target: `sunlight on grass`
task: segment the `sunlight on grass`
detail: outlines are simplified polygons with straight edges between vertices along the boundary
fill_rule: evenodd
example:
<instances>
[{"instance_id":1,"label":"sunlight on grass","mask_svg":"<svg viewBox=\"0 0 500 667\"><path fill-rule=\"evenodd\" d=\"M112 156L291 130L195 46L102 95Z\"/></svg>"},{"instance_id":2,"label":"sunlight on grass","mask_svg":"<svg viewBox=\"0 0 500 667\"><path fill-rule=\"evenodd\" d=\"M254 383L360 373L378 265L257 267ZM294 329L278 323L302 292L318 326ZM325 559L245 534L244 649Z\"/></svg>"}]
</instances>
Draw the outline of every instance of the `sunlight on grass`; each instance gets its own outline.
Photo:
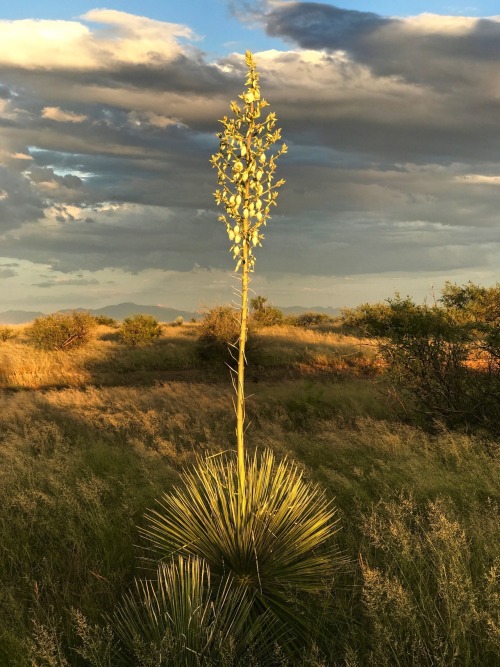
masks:
<instances>
[{"instance_id":1,"label":"sunlight on grass","mask_svg":"<svg viewBox=\"0 0 500 667\"><path fill-rule=\"evenodd\" d=\"M315 602L317 629L326 657L314 653L297 664L337 667L393 664L408 667L496 666L499 636L499 538L500 466L498 443L482 433L459 433L437 427L432 433L402 421L397 407L387 399L383 375L376 371L366 376L355 368L323 373L313 364L313 354L338 355L338 349L356 351L357 339L326 333L282 327L265 332L265 354L274 347L274 361L256 383L249 382L247 447L250 453L267 448L296 462L308 481L320 484L336 506L341 528L335 540L350 564L337 573L334 590L325 590ZM197 343L197 325L167 328L157 346L131 351L114 339L115 331L102 326L87 347L67 353L41 353L24 344L20 326L18 338L0 343L1 378L8 387L45 387L44 391L12 391L0 393L0 577L3 583L0 601L0 664L22 667L32 661L45 665L39 655L74 655L73 648L81 645L72 608L80 609L91 627L100 620L100 611L112 611L134 578L143 514L163 492L171 491L184 467L192 465L199 455L214 454L234 448L234 422L228 403L227 369L208 365L172 381L158 381L158 371L137 371L138 366L159 368L167 357L178 368L186 364ZM141 386L132 386L141 372L150 378ZM295 376L298 362L307 364L308 371ZM120 374L113 366L122 354Z\"/></svg>"},{"instance_id":2,"label":"sunlight on grass","mask_svg":"<svg viewBox=\"0 0 500 667\"><path fill-rule=\"evenodd\" d=\"M65 351L48 351L38 350L29 345L22 327L18 328L18 337L0 343L0 387L15 389L41 389L53 387L84 387L90 385L152 384L158 380L169 380L169 374L192 372L197 380L202 380L203 370L197 346L200 324L190 323L176 327L164 327L162 337L151 346L133 347L121 344L116 330L102 325L98 326L91 341L82 348ZM334 333L326 333L289 326L263 328L255 333L255 362L263 371L290 368L303 375L331 373L354 375L376 374L378 370L377 352L372 342ZM206 365L206 372L218 374L227 380L227 372L224 360L216 359Z\"/></svg>"}]
</instances>

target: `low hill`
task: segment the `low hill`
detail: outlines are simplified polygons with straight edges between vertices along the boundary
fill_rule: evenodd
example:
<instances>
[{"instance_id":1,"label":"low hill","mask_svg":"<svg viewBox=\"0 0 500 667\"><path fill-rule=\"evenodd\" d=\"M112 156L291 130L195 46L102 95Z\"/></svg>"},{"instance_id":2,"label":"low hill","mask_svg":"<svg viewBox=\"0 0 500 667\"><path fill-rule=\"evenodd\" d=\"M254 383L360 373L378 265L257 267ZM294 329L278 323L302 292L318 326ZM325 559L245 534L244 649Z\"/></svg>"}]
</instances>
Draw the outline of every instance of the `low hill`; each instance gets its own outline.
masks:
<instances>
[{"instance_id":1,"label":"low hill","mask_svg":"<svg viewBox=\"0 0 500 667\"><path fill-rule=\"evenodd\" d=\"M44 313L37 311L9 310L0 313L0 324L23 324L29 322L42 315L44 315Z\"/></svg>"}]
</instances>

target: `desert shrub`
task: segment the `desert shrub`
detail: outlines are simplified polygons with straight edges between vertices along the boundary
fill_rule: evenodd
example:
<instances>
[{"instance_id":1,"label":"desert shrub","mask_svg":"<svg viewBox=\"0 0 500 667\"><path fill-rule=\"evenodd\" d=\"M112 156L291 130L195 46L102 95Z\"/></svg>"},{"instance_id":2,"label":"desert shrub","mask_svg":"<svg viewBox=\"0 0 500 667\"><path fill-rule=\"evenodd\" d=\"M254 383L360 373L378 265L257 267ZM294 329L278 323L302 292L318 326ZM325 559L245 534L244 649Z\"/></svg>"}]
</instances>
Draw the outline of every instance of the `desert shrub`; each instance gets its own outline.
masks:
<instances>
[{"instance_id":1,"label":"desert shrub","mask_svg":"<svg viewBox=\"0 0 500 667\"><path fill-rule=\"evenodd\" d=\"M279 308L272 306L268 306L261 310L256 311L252 312L252 320L255 325L264 327L282 324L286 321L283 312Z\"/></svg>"},{"instance_id":2,"label":"desert shrub","mask_svg":"<svg viewBox=\"0 0 500 667\"><path fill-rule=\"evenodd\" d=\"M256 312L264 309L269 306L267 297L262 296L258 295L250 299L250 307L253 312Z\"/></svg>"},{"instance_id":3,"label":"desert shrub","mask_svg":"<svg viewBox=\"0 0 500 667\"><path fill-rule=\"evenodd\" d=\"M300 314L292 319L292 323L296 326L307 327L315 325L322 324L329 321L330 317L326 313L309 312L305 312Z\"/></svg>"},{"instance_id":4,"label":"desert shrub","mask_svg":"<svg viewBox=\"0 0 500 667\"><path fill-rule=\"evenodd\" d=\"M353 333L359 336L380 337L385 337L389 335L390 331L401 324L396 316L397 313L388 302L374 304L364 303L355 308L346 308L341 311L342 326L345 331ZM411 300L409 300L407 305L411 306Z\"/></svg>"},{"instance_id":5,"label":"desert shrub","mask_svg":"<svg viewBox=\"0 0 500 667\"><path fill-rule=\"evenodd\" d=\"M139 314L126 318L123 322L120 332L120 337L123 343L132 346L152 345L162 334L162 328L156 318L150 315L144 314Z\"/></svg>"},{"instance_id":6,"label":"desert shrub","mask_svg":"<svg viewBox=\"0 0 500 667\"><path fill-rule=\"evenodd\" d=\"M200 324L198 342L198 352L201 358L207 360L213 358L230 358L231 350L234 355L234 346L237 346L240 332L240 317L237 311L230 306L217 306L206 312Z\"/></svg>"},{"instance_id":7,"label":"desert shrub","mask_svg":"<svg viewBox=\"0 0 500 667\"><path fill-rule=\"evenodd\" d=\"M181 316L179 316L175 318L176 319L172 322L172 326L182 326L184 323L184 318Z\"/></svg>"},{"instance_id":8,"label":"desert shrub","mask_svg":"<svg viewBox=\"0 0 500 667\"><path fill-rule=\"evenodd\" d=\"M367 335L380 338L380 351L399 400L410 399L409 404L429 423L441 422L451 427L479 425L496 432L500 429L497 415L500 396L499 314L493 314L491 306L481 311L471 297L467 299L459 289L444 289L443 305L416 305L410 297L402 298L398 295L384 304L365 304L355 309L343 311L343 320L348 327L355 328ZM469 285L466 292L471 292L474 286Z\"/></svg>"},{"instance_id":9,"label":"desert shrub","mask_svg":"<svg viewBox=\"0 0 500 667\"><path fill-rule=\"evenodd\" d=\"M104 315L96 315L95 317L94 315L95 322L100 325L108 326L113 328L117 328L118 326L117 322L114 318Z\"/></svg>"},{"instance_id":10,"label":"desert shrub","mask_svg":"<svg viewBox=\"0 0 500 667\"><path fill-rule=\"evenodd\" d=\"M26 334L28 339L32 345L39 349L48 350L66 350L72 348L80 347L88 343L92 330L95 326L95 320L89 313L75 311L69 314L57 313L37 318L33 322L26 330Z\"/></svg>"},{"instance_id":11,"label":"desert shrub","mask_svg":"<svg viewBox=\"0 0 500 667\"><path fill-rule=\"evenodd\" d=\"M16 335L16 333L14 329L8 326L0 326L0 342L5 342L10 339L14 338Z\"/></svg>"},{"instance_id":12,"label":"desert shrub","mask_svg":"<svg viewBox=\"0 0 500 667\"><path fill-rule=\"evenodd\" d=\"M478 286L470 282L464 286L460 286L447 282L443 288L440 300L446 309L476 334L476 344L478 349L487 355L489 359L494 361L498 367L500 360L500 282L489 288Z\"/></svg>"},{"instance_id":13,"label":"desert shrub","mask_svg":"<svg viewBox=\"0 0 500 667\"><path fill-rule=\"evenodd\" d=\"M447 281L441 293L440 302L448 309L454 308L468 315L469 319L481 323L497 322L498 325L500 318L500 282L491 287L484 287L476 285L469 281L465 286L460 286Z\"/></svg>"},{"instance_id":14,"label":"desert shrub","mask_svg":"<svg viewBox=\"0 0 500 667\"><path fill-rule=\"evenodd\" d=\"M267 298L262 296L256 296L250 300L251 316L253 325L264 327L282 324L286 321L283 312L279 309L267 303Z\"/></svg>"}]
</instances>

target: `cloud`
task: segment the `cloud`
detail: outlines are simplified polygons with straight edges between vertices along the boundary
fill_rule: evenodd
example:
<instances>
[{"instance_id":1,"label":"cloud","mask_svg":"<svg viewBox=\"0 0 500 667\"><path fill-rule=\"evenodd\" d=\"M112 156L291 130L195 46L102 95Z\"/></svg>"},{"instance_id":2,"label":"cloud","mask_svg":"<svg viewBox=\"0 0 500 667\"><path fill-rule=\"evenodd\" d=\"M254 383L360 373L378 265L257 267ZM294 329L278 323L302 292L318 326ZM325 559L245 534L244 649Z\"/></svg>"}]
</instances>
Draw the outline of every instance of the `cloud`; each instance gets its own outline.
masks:
<instances>
[{"instance_id":1,"label":"cloud","mask_svg":"<svg viewBox=\"0 0 500 667\"><path fill-rule=\"evenodd\" d=\"M195 34L186 26L158 21L114 10L94 9L81 17L84 21L110 26L105 30L93 30L79 21L47 20L34 20L0 21L0 42L2 46L1 62L6 66L34 70L91 71L108 69L120 64L152 64L171 61L181 52L177 39L182 38L190 40L196 39Z\"/></svg>"},{"instance_id":2,"label":"cloud","mask_svg":"<svg viewBox=\"0 0 500 667\"><path fill-rule=\"evenodd\" d=\"M429 14L403 18L388 18L372 13L343 9L322 3L310 2L267 3L260 15L260 21L270 35L281 37L306 49L324 50L328 52L344 51L357 62L366 65L377 75L403 77L405 81L450 90L459 83L474 86L478 79L483 83L491 75L496 79L495 73L500 57L500 17L478 18Z\"/></svg>"},{"instance_id":3,"label":"cloud","mask_svg":"<svg viewBox=\"0 0 500 667\"><path fill-rule=\"evenodd\" d=\"M322 3L310 2L291 2L286 4L280 3L262 17L267 31L270 35L283 37L300 44L301 48L314 49L349 50L358 43L368 40L376 32L386 26L393 25L400 21L382 17L374 13L343 9Z\"/></svg>"},{"instance_id":4,"label":"cloud","mask_svg":"<svg viewBox=\"0 0 500 667\"><path fill-rule=\"evenodd\" d=\"M1 266L0 267L0 280L9 278L14 277L18 274L16 271L10 268L5 268Z\"/></svg>"},{"instance_id":5,"label":"cloud","mask_svg":"<svg viewBox=\"0 0 500 667\"><path fill-rule=\"evenodd\" d=\"M229 254L224 243L224 231L218 228L219 234L214 234L210 223L215 221L213 216L206 212L132 204L105 204L88 207L67 206L59 204L46 209L43 224L27 224L6 236L2 245L2 252L7 256L20 256L32 262L41 262L62 273L72 273L76 270L96 271L102 268L117 268L136 273L148 268L191 271L198 262L207 269L210 265L227 267Z\"/></svg>"},{"instance_id":6,"label":"cloud","mask_svg":"<svg viewBox=\"0 0 500 667\"><path fill-rule=\"evenodd\" d=\"M81 286L98 285L99 281L95 279L73 278L69 278L63 279L57 278L57 279L39 282L32 285L33 287L46 288L58 288L68 286Z\"/></svg>"},{"instance_id":7,"label":"cloud","mask_svg":"<svg viewBox=\"0 0 500 667\"><path fill-rule=\"evenodd\" d=\"M233 11L246 11L270 33L288 40L287 48L256 53L263 91L276 113L290 151L277 168L287 182L266 233L265 249L257 254L257 272L285 293L285 274L292 289L324 283L329 277L444 272L492 272L499 262L498 192L500 141L498 21L431 16L389 19L372 13L344 10L320 3L233 3ZM75 22L0 22L0 36L15 35L16 47L0 52L0 231L3 255L57 271L58 279L42 277L31 267L29 285L54 295L68 285L65 280L91 280L102 272L117 272L128 284L172 271L177 281L202 290L203 280L192 277L196 267L225 279L233 267L228 244L213 201L216 178L208 159L217 148L218 119L229 113L229 102L242 91L245 74L244 55L233 53L209 62L187 27L108 10L94 10ZM76 281L74 293L85 284Z\"/></svg>"},{"instance_id":8,"label":"cloud","mask_svg":"<svg viewBox=\"0 0 500 667\"><path fill-rule=\"evenodd\" d=\"M0 199L0 239L2 238L2 234L10 230L16 230L26 223L41 220L44 216L44 204L42 199L36 190L25 177L0 165L0 183L2 187L2 196Z\"/></svg>"},{"instance_id":9,"label":"cloud","mask_svg":"<svg viewBox=\"0 0 500 667\"><path fill-rule=\"evenodd\" d=\"M44 107L42 110L42 117L59 122L81 123L87 119L87 116L83 114L79 114L72 112L64 111L57 107Z\"/></svg>"},{"instance_id":10,"label":"cloud","mask_svg":"<svg viewBox=\"0 0 500 667\"><path fill-rule=\"evenodd\" d=\"M467 174L457 178L462 182L468 184L482 184L493 185L497 186L500 185L500 176L496 175L493 176L491 175L471 174Z\"/></svg>"}]
</instances>

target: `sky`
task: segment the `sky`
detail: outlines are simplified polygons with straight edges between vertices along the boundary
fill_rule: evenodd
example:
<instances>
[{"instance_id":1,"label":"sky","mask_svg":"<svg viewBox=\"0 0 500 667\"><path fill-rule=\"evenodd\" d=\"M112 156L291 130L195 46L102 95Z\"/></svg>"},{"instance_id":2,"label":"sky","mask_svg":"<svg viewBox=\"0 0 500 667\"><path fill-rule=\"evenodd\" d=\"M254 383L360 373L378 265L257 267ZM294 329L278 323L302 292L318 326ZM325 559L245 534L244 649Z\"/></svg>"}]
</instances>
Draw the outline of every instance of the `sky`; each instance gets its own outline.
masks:
<instances>
[{"instance_id":1,"label":"sky","mask_svg":"<svg viewBox=\"0 0 500 667\"><path fill-rule=\"evenodd\" d=\"M97 308L126 301L197 310L232 301L237 285L229 243L214 200L216 173L208 162L218 146L219 119L230 113L228 104L244 91L244 51L250 49L257 60L262 92L276 115L289 151L279 162L277 176L286 179L257 257L251 288L277 306L340 307L387 299L397 291L420 300L438 295L445 281L491 285L500 280L500 20L498 1L354 0L341 3L282 0L150 0L42 2L0 2L0 309L55 311L62 308Z\"/></svg>"}]
</instances>

